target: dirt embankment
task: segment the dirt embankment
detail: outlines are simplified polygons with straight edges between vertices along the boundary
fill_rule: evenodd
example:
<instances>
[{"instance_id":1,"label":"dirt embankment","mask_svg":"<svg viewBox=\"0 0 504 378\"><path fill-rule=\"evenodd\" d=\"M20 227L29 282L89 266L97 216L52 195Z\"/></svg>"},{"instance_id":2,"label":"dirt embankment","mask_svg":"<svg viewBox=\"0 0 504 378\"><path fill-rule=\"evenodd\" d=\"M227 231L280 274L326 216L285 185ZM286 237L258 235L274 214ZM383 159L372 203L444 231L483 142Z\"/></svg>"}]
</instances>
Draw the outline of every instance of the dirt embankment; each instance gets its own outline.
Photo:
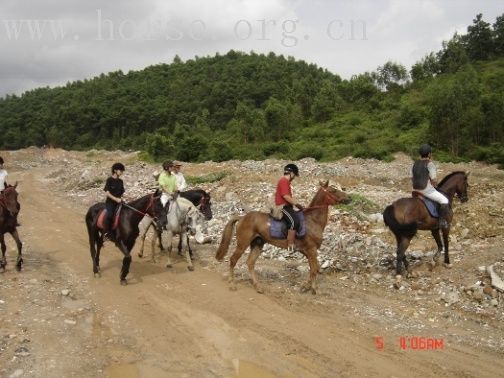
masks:
<instances>
[{"instance_id":1,"label":"dirt embankment","mask_svg":"<svg viewBox=\"0 0 504 378\"><path fill-rule=\"evenodd\" d=\"M19 230L24 244L25 266L20 274L14 268L16 253L11 237L7 236L9 266L0 277L0 377L266 377L270 376L317 377L353 376L402 377L493 377L502 375L504 344L504 295L493 288L485 267L493 265L497 274L503 272L504 174L494 167L477 164L440 164L441 176L455 170L471 170L469 203L455 205L455 220L452 233L452 270L437 265L432 271L427 267L435 243L426 232L416 237L408 252L416 274L397 289L393 284L394 247L392 237L376 216L385 205L406 194L409 159L400 155L392 164L351 158L324 165L309 159L298 162L303 174L295 186L298 196L307 204L315 192L319 178L339 181L358 203L353 206L332 209L320 255L319 293L315 296L298 293L307 273L307 261L299 254L288 254L275 248L266 248L256 267L266 294L256 294L249 281L244 257L238 267L238 291L230 292L227 283L227 264L213 260L220 233L229 215L243 209L263 209L284 161L185 164L185 175L197 176L213 172L228 172L221 182L201 184L212 191L214 218L206 231L215 237L212 244L196 247L195 272L188 272L182 258L168 271L162 254L156 263L137 258L135 249L128 287L119 286L121 253L108 243L102 253L102 278L93 279L84 219L87 206L102 197L102 186L111 163L119 158L127 163L125 181L130 199L142 194L154 184L150 175L156 167L138 162L135 154L28 149L4 154L11 181L18 180L22 207Z\"/></svg>"}]
</instances>

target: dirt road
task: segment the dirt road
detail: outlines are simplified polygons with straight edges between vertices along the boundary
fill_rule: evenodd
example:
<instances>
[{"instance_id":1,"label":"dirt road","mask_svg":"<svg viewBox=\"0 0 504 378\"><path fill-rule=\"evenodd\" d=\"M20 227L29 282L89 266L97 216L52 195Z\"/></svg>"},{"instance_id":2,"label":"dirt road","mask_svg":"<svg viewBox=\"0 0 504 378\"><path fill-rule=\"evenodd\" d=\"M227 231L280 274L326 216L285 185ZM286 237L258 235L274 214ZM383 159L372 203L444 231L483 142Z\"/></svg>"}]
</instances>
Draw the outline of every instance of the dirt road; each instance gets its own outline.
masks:
<instances>
[{"instance_id":1,"label":"dirt road","mask_svg":"<svg viewBox=\"0 0 504 378\"><path fill-rule=\"evenodd\" d=\"M188 272L182 258L169 270L165 269L162 256L155 264L134 254L127 287L119 286L119 273L122 256L116 247L108 243L102 253L102 278L93 278L84 220L85 206L77 207L50 187L45 179L47 168L11 173L20 181L22 210L20 233L25 246L25 268L20 274L14 270L15 253L11 239L7 236L9 259L8 271L0 276L0 376L11 377L342 377L502 377L504 362L501 354L471 345L444 340L443 350L400 350L398 339L402 336L436 337L429 328L405 334L403 330L370 321L351 308L388 306L391 300L373 291L353 291L339 287L341 291L311 296L287 290L289 283L269 279L266 294L256 294L244 275L236 292L229 291L225 276L209 262L215 247L199 248L194 272ZM454 325L450 332L461 334L472 331ZM377 350L376 336L384 337L384 350ZM321 276L321 286L336 278ZM271 269L281 268L271 262Z\"/></svg>"}]
</instances>

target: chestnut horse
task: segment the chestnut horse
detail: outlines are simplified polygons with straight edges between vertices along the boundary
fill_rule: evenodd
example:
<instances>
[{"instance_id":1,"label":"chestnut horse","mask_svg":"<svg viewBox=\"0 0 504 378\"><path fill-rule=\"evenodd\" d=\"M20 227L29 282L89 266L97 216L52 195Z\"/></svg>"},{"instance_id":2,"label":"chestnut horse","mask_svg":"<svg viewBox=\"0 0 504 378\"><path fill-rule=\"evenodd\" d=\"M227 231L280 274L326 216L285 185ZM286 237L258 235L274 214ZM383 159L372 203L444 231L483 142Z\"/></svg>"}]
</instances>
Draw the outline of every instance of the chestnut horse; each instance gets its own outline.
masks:
<instances>
[{"instance_id":1,"label":"chestnut horse","mask_svg":"<svg viewBox=\"0 0 504 378\"><path fill-rule=\"evenodd\" d=\"M160 192L156 191L155 193L146 195L127 204L123 204L121 209L117 228L111 232L113 233L116 245L124 255L120 277L120 282L122 286L127 284L126 276L129 272L129 268L131 263L131 251L139 234L139 222L147 215L155 219L157 224L157 219L161 220L166 219L166 211L163 207L160 200ZM103 230L98 227L97 223L99 215L105 208L105 203L101 202L94 205L89 208L85 218L88 232L91 256L93 264L93 270L95 277L100 277L100 268L99 264L100 256L100 252L104 242ZM157 227L163 227L161 223Z\"/></svg>"},{"instance_id":2,"label":"chestnut horse","mask_svg":"<svg viewBox=\"0 0 504 378\"><path fill-rule=\"evenodd\" d=\"M2 253L2 257L0 260L0 272L4 272L7 261L5 256L6 252L6 246L4 238L5 233L10 233L16 243L18 251L18 255L16 263L16 268L19 272L22 268L23 261L22 254L22 243L20 240L17 230L17 217L20 207L18 200L17 201L18 194L16 190L17 183L13 186L8 186L0 195L0 242Z\"/></svg>"},{"instance_id":3,"label":"chestnut horse","mask_svg":"<svg viewBox=\"0 0 504 378\"><path fill-rule=\"evenodd\" d=\"M246 249L249 245L251 249L247 262L249 273L253 284L258 294L263 292L259 285L254 269L256 261L265 243L271 244L280 248L287 248L287 239L273 239L270 235L270 226L271 218L269 214L256 211L252 211L243 216L235 216L228 222L224 229L221 242L216 254L216 259L222 261L228 251L235 223L236 223L236 248L230 259L230 272L229 281L231 290L236 290L236 286L234 274L234 267ZM320 182L320 187L308 207L303 210L306 227L306 235L301 239L295 239L295 249L300 251L307 257L310 269L309 279L301 288L302 292L311 291L314 295L316 291L316 277L319 269L317 257L317 250L321 245L323 237L323 232L328 220L328 207L337 203L347 203L351 200L344 192L326 183Z\"/></svg>"},{"instance_id":4,"label":"chestnut horse","mask_svg":"<svg viewBox=\"0 0 504 378\"><path fill-rule=\"evenodd\" d=\"M402 272L402 263L409 273L409 268L405 253L412 239L418 230L430 230L437 244L438 250L433 258L433 262L437 259L439 254L443 249L444 243L444 263L446 267L451 267L448 252L450 228L442 229L443 243L441 241L439 230L438 218L432 217L421 199L412 197L410 198L402 198L396 201L387 207L383 214L384 223L388 226L395 236L397 244L397 254L396 273L399 277ZM458 171L446 176L439 184L436 189L442 193L448 198L451 210L452 201L455 195L459 198L461 202L466 202L468 198L467 190L469 173ZM450 225L454 213L450 210L447 220Z\"/></svg>"}]
</instances>

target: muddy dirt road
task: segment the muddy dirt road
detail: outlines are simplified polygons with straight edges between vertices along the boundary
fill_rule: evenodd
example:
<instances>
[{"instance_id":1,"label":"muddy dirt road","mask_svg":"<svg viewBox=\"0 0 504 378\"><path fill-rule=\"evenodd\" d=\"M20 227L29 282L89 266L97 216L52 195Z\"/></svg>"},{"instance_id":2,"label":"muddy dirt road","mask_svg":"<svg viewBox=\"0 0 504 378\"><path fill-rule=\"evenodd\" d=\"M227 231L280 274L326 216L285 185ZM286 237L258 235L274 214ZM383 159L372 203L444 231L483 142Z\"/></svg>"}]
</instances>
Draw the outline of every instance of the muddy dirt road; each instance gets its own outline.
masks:
<instances>
[{"instance_id":1,"label":"muddy dirt road","mask_svg":"<svg viewBox=\"0 0 504 378\"><path fill-rule=\"evenodd\" d=\"M102 252L102 278L93 278L84 218L86 206L73 203L49 185L47 167L11 172L11 177L20 181L21 223L20 233L25 246L25 268L19 273L14 270L15 253L12 239L7 235L9 262L6 273L0 274L0 377L324 377L502 377L504 362L502 353L446 338L442 350L401 350L398 340L402 336L434 338L438 337L429 326L408 333L371 320L355 309L402 305L398 299L383 296L379 290L368 290L339 285L330 286L339 277L321 277L321 294L314 296L288 290L289 282L266 279L266 294L257 294L243 275L237 292L229 291L223 267L217 269L211 259L215 249L213 245L199 247L194 273L187 270L182 258L169 270L165 269L163 256L153 263L134 254L127 287L118 285L122 254L108 242ZM473 334L478 325L470 318L467 324L454 324L447 317L443 326L453 335ZM262 261L273 269L283 269L280 263ZM376 336L383 337L385 346L379 351ZM297 275L296 280L306 279L304 275Z\"/></svg>"}]
</instances>

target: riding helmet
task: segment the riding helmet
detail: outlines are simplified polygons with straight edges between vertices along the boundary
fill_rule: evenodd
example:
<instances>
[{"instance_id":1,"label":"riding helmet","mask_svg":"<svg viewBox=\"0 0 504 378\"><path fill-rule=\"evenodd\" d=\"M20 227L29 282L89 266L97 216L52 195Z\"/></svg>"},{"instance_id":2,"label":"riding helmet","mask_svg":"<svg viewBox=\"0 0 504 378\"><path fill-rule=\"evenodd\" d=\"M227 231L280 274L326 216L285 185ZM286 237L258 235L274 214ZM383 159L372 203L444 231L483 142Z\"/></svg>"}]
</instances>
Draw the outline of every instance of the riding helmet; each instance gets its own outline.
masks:
<instances>
[{"instance_id":1,"label":"riding helmet","mask_svg":"<svg viewBox=\"0 0 504 378\"><path fill-rule=\"evenodd\" d=\"M113 174L116 170L125 171L125 167L122 163L118 162L116 163L114 163L112 167L112 172Z\"/></svg>"},{"instance_id":2,"label":"riding helmet","mask_svg":"<svg viewBox=\"0 0 504 378\"><path fill-rule=\"evenodd\" d=\"M287 164L284 168L284 174L291 173L292 173L296 176L299 176L299 171L298 167L294 164L290 163L291 164Z\"/></svg>"},{"instance_id":3,"label":"riding helmet","mask_svg":"<svg viewBox=\"0 0 504 378\"><path fill-rule=\"evenodd\" d=\"M171 161L166 161L164 162L163 162L162 166L164 170L169 170L170 167L173 167L173 162Z\"/></svg>"},{"instance_id":4,"label":"riding helmet","mask_svg":"<svg viewBox=\"0 0 504 378\"><path fill-rule=\"evenodd\" d=\"M423 157L427 157L432 151L432 149L430 145L428 144L422 144L419 149L419 154Z\"/></svg>"}]
</instances>

